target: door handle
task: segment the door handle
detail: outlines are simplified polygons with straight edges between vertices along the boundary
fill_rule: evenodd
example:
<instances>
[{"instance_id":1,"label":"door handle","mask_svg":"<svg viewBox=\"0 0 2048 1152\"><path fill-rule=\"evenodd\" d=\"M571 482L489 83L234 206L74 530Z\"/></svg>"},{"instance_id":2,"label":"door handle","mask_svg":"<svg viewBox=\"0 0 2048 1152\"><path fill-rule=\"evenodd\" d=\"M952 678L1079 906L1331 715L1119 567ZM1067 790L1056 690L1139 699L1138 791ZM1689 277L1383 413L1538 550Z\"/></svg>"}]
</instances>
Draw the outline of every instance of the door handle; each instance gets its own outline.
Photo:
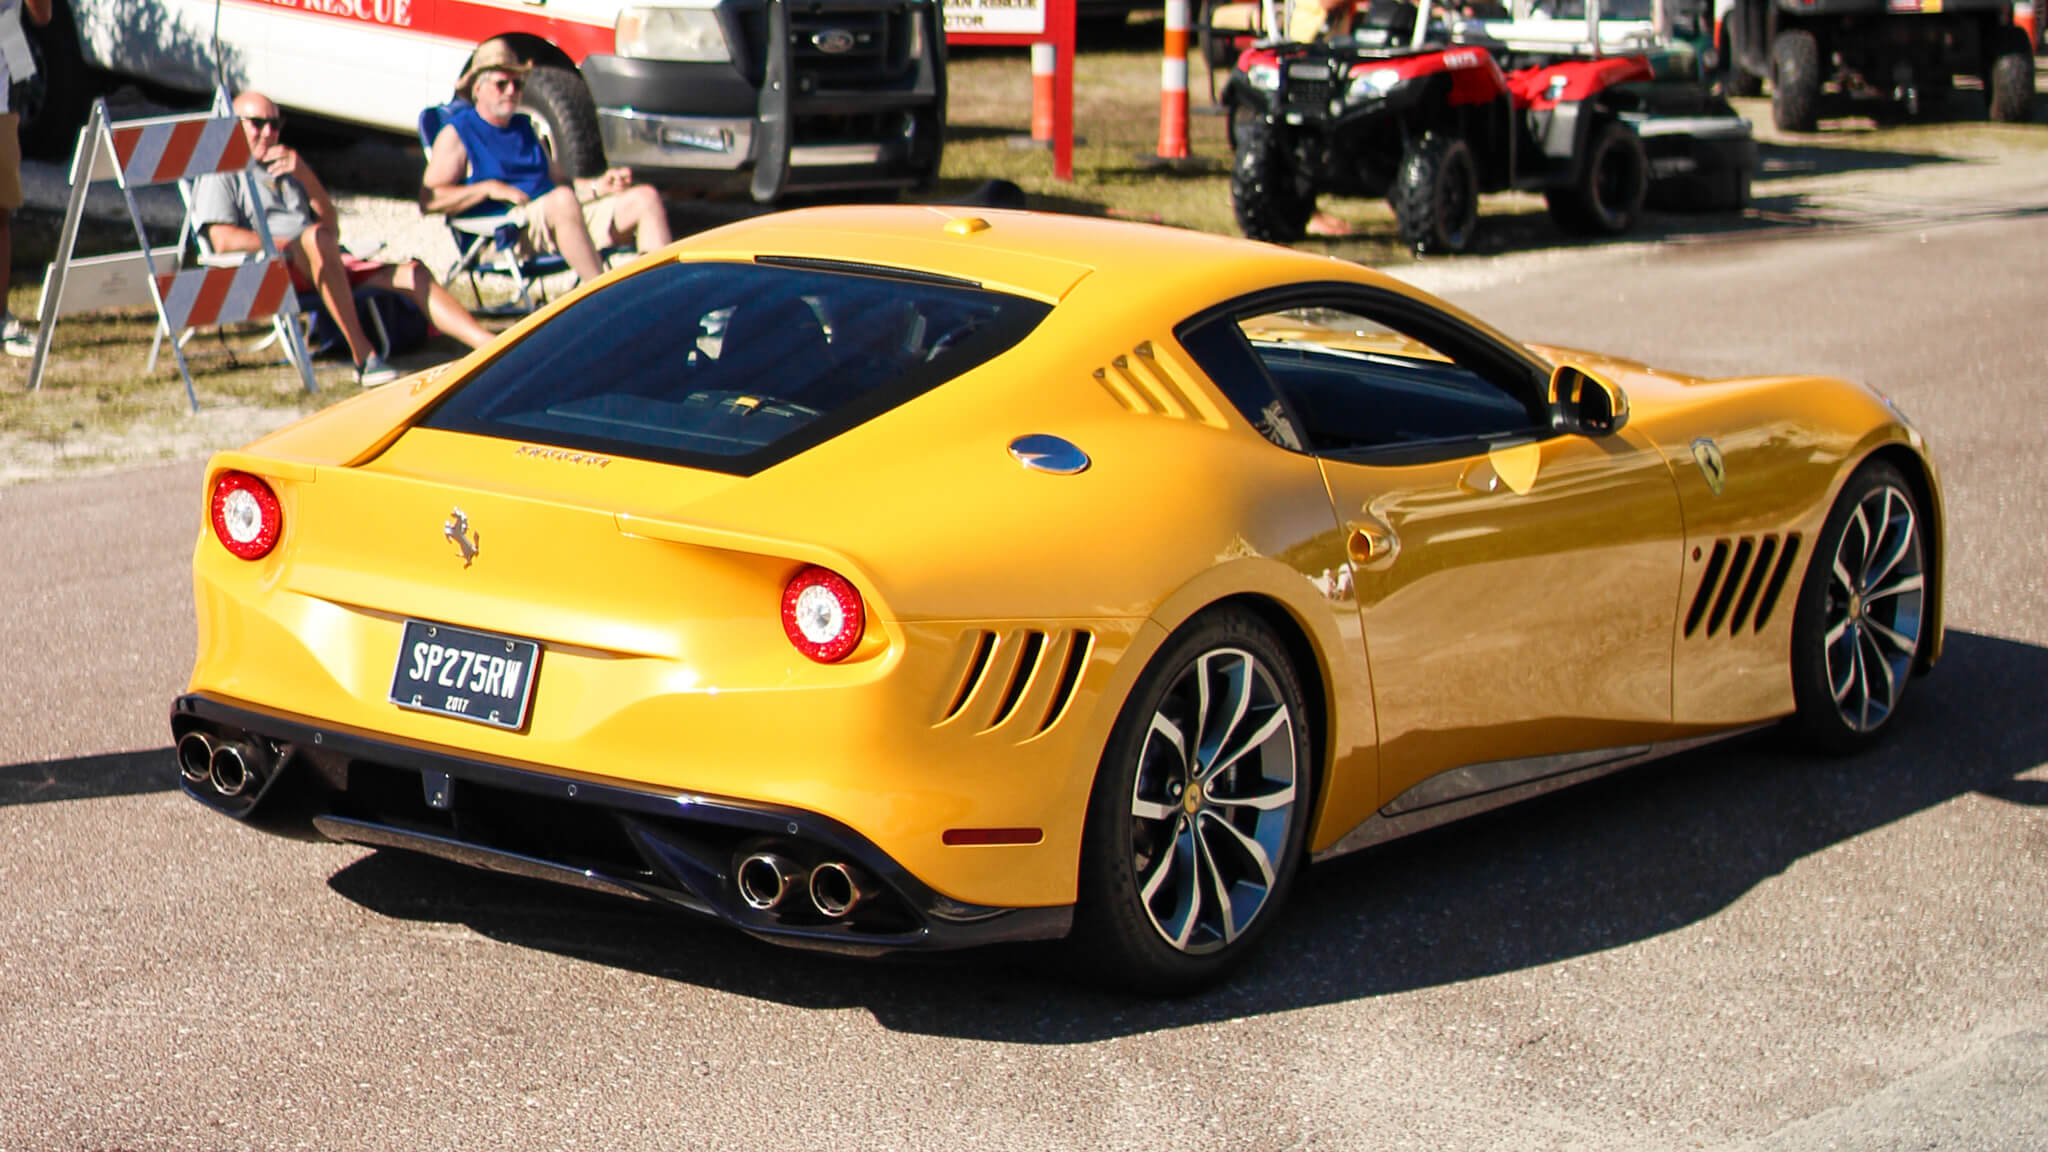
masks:
<instances>
[{"instance_id":1,"label":"door handle","mask_svg":"<svg viewBox=\"0 0 2048 1152\"><path fill-rule=\"evenodd\" d=\"M1397 557L1400 547L1399 537L1390 526L1376 519L1362 518L1347 522L1348 537L1347 549L1354 566L1369 568L1385 567Z\"/></svg>"}]
</instances>

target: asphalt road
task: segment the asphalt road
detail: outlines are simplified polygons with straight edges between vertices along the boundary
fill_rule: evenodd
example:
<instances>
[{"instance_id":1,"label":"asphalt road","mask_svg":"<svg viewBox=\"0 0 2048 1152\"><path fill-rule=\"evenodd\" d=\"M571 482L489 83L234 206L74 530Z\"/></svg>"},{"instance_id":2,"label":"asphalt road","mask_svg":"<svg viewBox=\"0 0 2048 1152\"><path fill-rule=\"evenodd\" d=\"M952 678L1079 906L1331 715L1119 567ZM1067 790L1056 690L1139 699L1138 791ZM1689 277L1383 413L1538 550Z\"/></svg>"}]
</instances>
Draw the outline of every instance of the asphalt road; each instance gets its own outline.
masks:
<instances>
[{"instance_id":1,"label":"asphalt road","mask_svg":"<svg viewBox=\"0 0 2048 1152\"><path fill-rule=\"evenodd\" d=\"M1906 172L1852 202L1793 214L1767 194L1748 230L1696 237L1673 225L1660 243L1428 264L1414 275L1515 334L1610 349L1705 372L1826 370L1872 380L1922 424L1943 463L1951 524L1948 657L1913 693L1888 744L1857 759L1815 763L1757 738L1653 766L1310 871L1265 954L1229 986L1181 1003L1121 1002L1060 978L1047 951L1019 950L921 963L857 963L780 951L692 921L394 854L271 839L231 825L175 793L164 719L194 643L185 563L199 521L198 462L0 489L0 698L13 702L0 721L0 1149L563 1148L1713 1149L2037 1152L2048 1143L2048 569L2047 346L2048 184L1989 172L1922 183Z\"/></svg>"}]
</instances>

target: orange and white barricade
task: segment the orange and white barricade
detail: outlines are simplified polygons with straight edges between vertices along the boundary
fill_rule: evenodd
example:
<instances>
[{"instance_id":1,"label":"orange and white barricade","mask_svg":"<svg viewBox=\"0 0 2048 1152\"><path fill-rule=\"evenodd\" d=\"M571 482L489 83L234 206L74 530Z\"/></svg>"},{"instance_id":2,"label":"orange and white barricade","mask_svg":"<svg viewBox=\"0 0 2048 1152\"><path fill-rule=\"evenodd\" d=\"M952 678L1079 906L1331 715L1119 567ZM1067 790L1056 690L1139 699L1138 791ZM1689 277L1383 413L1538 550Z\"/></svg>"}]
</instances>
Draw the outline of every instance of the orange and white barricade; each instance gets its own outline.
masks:
<instances>
[{"instance_id":1,"label":"orange and white barricade","mask_svg":"<svg viewBox=\"0 0 2048 1152\"><path fill-rule=\"evenodd\" d=\"M96 100L79 140L71 171L71 195L54 262L48 268L38 312L39 326L28 386L37 391L60 316L151 303L158 315L159 339L168 334L193 408L197 410L196 390L176 335L190 327L271 319L308 391L316 390L297 318L297 296L290 290L289 269L272 242L263 212L253 221L263 248L232 267L180 267L191 225L188 217L176 247L152 247L135 195L136 188L189 180L216 173L236 174L249 183L250 200L257 199L248 146L235 116L205 112L118 122L110 121L103 100ZM116 182L124 196L141 247L138 251L74 259L75 242L89 185L110 180Z\"/></svg>"}]
</instances>

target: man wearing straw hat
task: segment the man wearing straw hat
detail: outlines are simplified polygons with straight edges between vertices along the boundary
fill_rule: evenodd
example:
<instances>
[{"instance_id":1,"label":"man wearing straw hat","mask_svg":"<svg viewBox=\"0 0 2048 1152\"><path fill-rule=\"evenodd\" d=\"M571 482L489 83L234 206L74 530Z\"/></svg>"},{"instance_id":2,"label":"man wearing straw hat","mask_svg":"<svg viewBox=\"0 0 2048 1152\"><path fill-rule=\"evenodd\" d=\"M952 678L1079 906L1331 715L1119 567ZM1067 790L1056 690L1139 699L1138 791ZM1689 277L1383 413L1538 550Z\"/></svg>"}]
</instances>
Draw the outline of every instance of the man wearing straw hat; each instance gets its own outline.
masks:
<instances>
[{"instance_id":1,"label":"man wearing straw hat","mask_svg":"<svg viewBox=\"0 0 2048 1152\"><path fill-rule=\"evenodd\" d=\"M632 243L642 253L667 244L672 238L665 207L654 187L632 184L630 170L617 166L595 177L566 179L542 147L527 115L518 109L529 66L504 39L492 39L480 45L456 87L457 107L432 143L419 200L425 212L461 215L490 200L524 207L526 243L537 253L558 252L582 282L602 272L597 247Z\"/></svg>"}]
</instances>

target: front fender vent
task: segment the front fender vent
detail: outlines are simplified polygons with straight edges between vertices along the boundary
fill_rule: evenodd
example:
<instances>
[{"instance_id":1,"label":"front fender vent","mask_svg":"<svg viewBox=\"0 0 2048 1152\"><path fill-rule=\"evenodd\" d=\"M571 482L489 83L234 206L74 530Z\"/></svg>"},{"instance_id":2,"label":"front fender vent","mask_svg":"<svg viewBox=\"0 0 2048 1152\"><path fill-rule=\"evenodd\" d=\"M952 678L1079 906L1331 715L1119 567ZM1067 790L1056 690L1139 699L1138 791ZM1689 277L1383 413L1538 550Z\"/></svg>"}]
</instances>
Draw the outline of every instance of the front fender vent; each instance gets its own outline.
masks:
<instances>
[{"instance_id":1,"label":"front fender vent","mask_svg":"<svg viewBox=\"0 0 2048 1152\"><path fill-rule=\"evenodd\" d=\"M1761 631L1768 623L1799 552L1800 536L1795 532L1781 539L1776 534L1715 541L1709 551L1685 621L1684 634L1688 639L1703 629L1708 638L1719 634L1725 624L1728 636L1735 636L1747 628L1752 633Z\"/></svg>"},{"instance_id":2,"label":"front fender vent","mask_svg":"<svg viewBox=\"0 0 2048 1152\"><path fill-rule=\"evenodd\" d=\"M1056 725L1072 700L1092 645L1092 634L1080 629L1052 632L1024 629L1003 633L976 630L961 637L953 687L934 725L968 724L977 735L1002 731L1021 742L1038 737Z\"/></svg>"},{"instance_id":3,"label":"front fender vent","mask_svg":"<svg viewBox=\"0 0 2048 1152\"><path fill-rule=\"evenodd\" d=\"M1117 403L1132 413L1196 421L1219 429L1227 426L1223 417L1197 384L1188 368L1166 355L1150 340L1139 344L1132 353L1115 357L1109 364L1094 371L1093 377Z\"/></svg>"}]
</instances>

